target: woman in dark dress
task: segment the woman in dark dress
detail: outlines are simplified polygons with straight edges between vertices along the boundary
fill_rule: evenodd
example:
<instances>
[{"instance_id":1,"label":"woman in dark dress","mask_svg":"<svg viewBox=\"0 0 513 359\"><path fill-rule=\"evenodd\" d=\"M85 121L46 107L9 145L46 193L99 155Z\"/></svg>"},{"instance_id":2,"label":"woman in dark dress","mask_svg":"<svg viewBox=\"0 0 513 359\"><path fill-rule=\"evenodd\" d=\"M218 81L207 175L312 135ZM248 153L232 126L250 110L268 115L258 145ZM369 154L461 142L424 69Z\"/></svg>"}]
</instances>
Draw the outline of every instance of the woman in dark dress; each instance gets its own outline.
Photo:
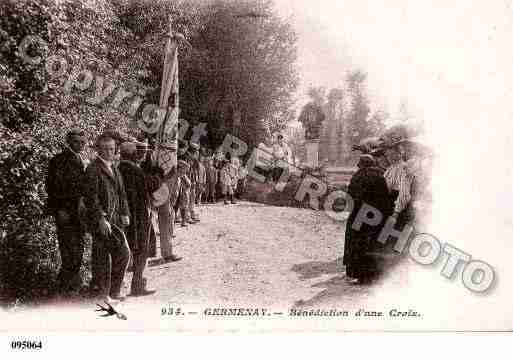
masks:
<instances>
[{"instance_id":1,"label":"woman in dark dress","mask_svg":"<svg viewBox=\"0 0 513 359\"><path fill-rule=\"evenodd\" d=\"M375 160L371 155L366 154L361 156L358 165L358 170L352 177L349 186L348 191L354 202L354 207L348 218L346 227L344 253L343 262L346 267L346 275L351 278L357 279L361 283L366 283L373 279L378 273L379 269L377 265L375 254L383 250L382 245L377 240L380 232L386 220L391 213L393 204L390 199L389 193L386 182L383 176L383 169L378 167ZM369 205L380 211L382 215L382 222L374 227L364 223L358 231L352 228L358 212L363 204Z\"/></svg>"}]
</instances>

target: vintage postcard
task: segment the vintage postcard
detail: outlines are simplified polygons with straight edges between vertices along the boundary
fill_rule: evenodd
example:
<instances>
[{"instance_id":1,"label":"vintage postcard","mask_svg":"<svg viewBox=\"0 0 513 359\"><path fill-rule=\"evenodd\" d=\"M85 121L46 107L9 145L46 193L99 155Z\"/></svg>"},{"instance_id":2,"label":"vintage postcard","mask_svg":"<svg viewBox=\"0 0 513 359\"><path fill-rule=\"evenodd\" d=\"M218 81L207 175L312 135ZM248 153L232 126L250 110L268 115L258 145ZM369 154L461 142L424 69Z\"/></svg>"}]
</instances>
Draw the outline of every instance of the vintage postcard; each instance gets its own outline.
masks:
<instances>
[{"instance_id":1,"label":"vintage postcard","mask_svg":"<svg viewBox=\"0 0 513 359\"><path fill-rule=\"evenodd\" d=\"M512 161L513 8L509 2L430 1L184 0L4 0L0 2L0 214L0 331L5 332L71 333L78 332L281 333L511 331L513 327L512 286L508 277L513 274ZM11 341L12 350L41 350L41 340L22 338Z\"/></svg>"}]
</instances>

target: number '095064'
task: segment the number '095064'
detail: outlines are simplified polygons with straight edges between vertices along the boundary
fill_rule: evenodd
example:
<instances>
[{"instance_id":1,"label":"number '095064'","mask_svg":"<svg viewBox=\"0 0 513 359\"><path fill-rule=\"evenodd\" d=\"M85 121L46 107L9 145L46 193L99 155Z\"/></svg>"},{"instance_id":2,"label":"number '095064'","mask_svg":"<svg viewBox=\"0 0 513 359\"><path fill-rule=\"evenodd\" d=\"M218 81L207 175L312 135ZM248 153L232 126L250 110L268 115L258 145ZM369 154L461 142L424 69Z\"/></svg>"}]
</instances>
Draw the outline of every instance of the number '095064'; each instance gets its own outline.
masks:
<instances>
[{"instance_id":1,"label":"number '095064'","mask_svg":"<svg viewBox=\"0 0 513 359\"><path fill-rule=\"evenodd\" d=\"M42 342L40 341L30 341L22 340L24 341L16 340L15 341L11 341L11 348L15 350L35 350L42 349Z\"/></svg>"}]
</instances>

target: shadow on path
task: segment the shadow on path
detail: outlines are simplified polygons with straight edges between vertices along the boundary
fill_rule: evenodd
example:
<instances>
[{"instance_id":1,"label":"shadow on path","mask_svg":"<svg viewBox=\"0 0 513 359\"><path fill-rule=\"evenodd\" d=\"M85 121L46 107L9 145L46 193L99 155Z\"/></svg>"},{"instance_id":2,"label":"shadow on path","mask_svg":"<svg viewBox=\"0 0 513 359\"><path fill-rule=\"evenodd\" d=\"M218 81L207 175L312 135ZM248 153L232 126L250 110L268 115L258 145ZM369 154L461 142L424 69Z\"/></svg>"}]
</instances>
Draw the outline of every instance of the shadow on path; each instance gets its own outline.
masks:
<instances>
[{"instance_id":1,"label":"shadow on path","mask_svg":"<svg viewBox=\"0 0 513 359\"><path fill-rule=\"evenodd\" d=\"M314 261L297 264L292 267L292 271L297 272L300 276L300 280L305 280L317 278L323 275L338 274L325 281L314 284L311 288L325 288L323 290L311 298L305 300L301 299L295 302L293 306L294 309L306 309L321 306L327 302L332 303L334 302L343 304L349 301L357 301L358 298L369 293L371 286L367 285L354 284L345 274L345 269L342 263L342 258L338 258L330 262Z\"/></svg>"},{"instance_id":2,"label":"shadow on path","mask_svg":"<svg viewBox=\"0 0 513 359\"><path fill-rule=\"evenodd\" d=\"M311 298L305 300L301 299L295 302L293 306L294 309L302 309L323 308L323 306L329 306L330 308L336 305L344 306L347 302L355 303L362 297L370 293L371 287L370 285L366 285L354 284L349 281L347 277L343 274L338 276L333 277L326 281L315 284L311 287L318 288L326 288Z\"/></svg>"},{"instance_id":3,"label":"shadow on path","mask_svg":"<svg viewBox=\"0 0 513 359\"><path fill-rule=\"evenodd\" d=\"M338 258L334 260L329 262L315 261L307 262L293 265L291 269L292 271L297 272L300 276L299 280L306 280L316 278L326 274L334 274L341 273L345 270L343 270L342 258Z\"/></svg>"}]
</instances>

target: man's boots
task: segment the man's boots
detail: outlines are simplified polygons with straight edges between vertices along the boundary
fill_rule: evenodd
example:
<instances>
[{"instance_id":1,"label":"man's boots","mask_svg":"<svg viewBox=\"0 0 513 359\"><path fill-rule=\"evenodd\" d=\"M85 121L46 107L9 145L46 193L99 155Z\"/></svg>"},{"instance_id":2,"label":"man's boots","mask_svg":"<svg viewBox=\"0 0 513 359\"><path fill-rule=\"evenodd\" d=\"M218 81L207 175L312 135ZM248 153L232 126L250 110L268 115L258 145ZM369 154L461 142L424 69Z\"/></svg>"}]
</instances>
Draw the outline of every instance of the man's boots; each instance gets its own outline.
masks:
<instances>
[{"instance_id":1,"label":"man's boots","mask_svg":"<svg viewBox=\"0 0 513 359\"><path fill-rule=\"evenodd\" d=\"M186 209L184 208L180 208L181 218L181 226L183 227L187 227L187 216Z\"/></svg>"},{"instance_id":2,"label":"man's boots","mask_svg":"<svg viewBox=\"0 0 513 359\"><path fill-rule=\"evenodd\" d=\"M136 283L135 287L132 286L129 296L144 296L151 295L157 292L155 291L157 290L148 289L146 288L147 280L147 279L143 277L141 281Z\"/></svg>"}]
</instances>

